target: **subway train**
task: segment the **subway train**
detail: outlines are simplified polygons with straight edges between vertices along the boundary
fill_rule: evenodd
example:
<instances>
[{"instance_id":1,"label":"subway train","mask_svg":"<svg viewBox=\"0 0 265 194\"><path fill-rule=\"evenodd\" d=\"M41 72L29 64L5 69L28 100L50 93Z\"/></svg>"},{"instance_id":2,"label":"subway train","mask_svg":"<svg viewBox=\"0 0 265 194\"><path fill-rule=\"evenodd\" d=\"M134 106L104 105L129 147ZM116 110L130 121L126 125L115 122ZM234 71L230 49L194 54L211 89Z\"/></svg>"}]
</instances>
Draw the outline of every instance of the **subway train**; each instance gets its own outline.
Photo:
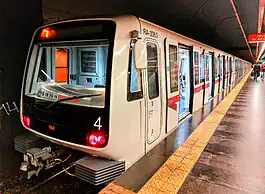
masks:
<instances>
[{"instance_id":1,"label":"subway train","mask_svg":"<svg viewBox=\"0 0 265 194\"><path fill-rule=\"evenodd\" d=\"M34 33L29 50L24 73L21 94L20 118L24 128L38 136L56 144L84 152L92 156L125 162L127 169L176 129L179 123L188 116L204 106L221 92L228 93L250 69L250 63L237 57L179 34L132 15L124 16L78 19L57 22L38 28Z\"/></svg>"}]
</instances>

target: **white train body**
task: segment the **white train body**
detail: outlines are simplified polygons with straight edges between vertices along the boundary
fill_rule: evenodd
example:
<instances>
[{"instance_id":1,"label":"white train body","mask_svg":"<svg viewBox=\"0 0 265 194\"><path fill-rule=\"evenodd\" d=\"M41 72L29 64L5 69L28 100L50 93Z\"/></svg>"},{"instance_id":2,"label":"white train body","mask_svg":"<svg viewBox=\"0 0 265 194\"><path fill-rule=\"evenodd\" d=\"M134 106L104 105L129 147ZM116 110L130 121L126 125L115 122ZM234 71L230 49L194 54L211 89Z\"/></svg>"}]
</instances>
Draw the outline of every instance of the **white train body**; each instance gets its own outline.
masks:
<instances>
[{"instance_id":1,"label":"white train body","mask_svg":"<svg viewBox=\"0 0 265 194\"><path fill-rule=\"evenodd\" d=\"M249 71L250 63L224 52L166 29L134 16L122 16L111 18L95 18L60 22L42 27L36 31L34 36L29 54L24 76L21 99L21 121L25 128L39 136L55 143L85 152L89 154L111 159L125 161L127 168L139 159L176 129L181 119L201 108L219 93L235 86L245 73ZM31 114L29 107L39 100L44 104L45 98L31 94L27 84L34 74L34 69L38 60L37 54L34 60L34 40L41 30L56 27L56 25L65 23L69 26L74 26L81 21L106 21L114 21L116 26L113 43L113 50L111 58L111 72L107 76L100 73L100 62L91 63L92 59L100 60L100 55L98 54L86 59L88 66L92 64L96 66L98 76L95 80L108 83L110 88L104 95L109 94L105 101L107 109L104 119L108 119L106 127L99 112L96 117L90 120L94 113L92 111L88 114L74 110L72 117L67 116L65 120L77 117L86 117L88 122L93 125L95 129L101 131L108 127L106 139L102 140L104 146L94 146L71 141L60 132L53 136L53 132L58 128L56 119L47 124L47 129L43 124L37 125L37 119L49 121L44 119L45 115L38 113ZM68 73L67 80L75 77L69 73L75 64L71 64L71 55L75 48L59 45L65 48L69 58ZM132 41L136 37L135 41L143 41L145 45L144 50L145 61L135 58L140 52L134 49L142 48ZM74 102L62 101L53 106L83 107L82 112L87 106L85 102L81 105ZM95 86L93 81L94 77L86 77L82 76L87 82L81 86L86 87L90 83L89 87L96 91L107 90ZM102 137L89 136L87 141L96 142ZM48 76L55 81L57 73L49 73L46 67ZM137 69L140 65L133 62L142 62L148 65ZM46 100L50 106L58 98ZM76 139L80 138L77 134L79 130L74 128ZM53 86L44 86L54 93ZM79 83L83 83L80 75L76 74L79 79ZM75 85L74 81L65 81L69 84ZM64 133L71 134L71 128ZM76 41L72 37L69 43ZM54 72L54 68L51 63L51 71ZM61 41L55 40L56 44ZM41 47L46 44L40 43ZM63 110L61 115L63 121ZM134 38L131 32L135 33ZM96 105L93 110L97 109ZM98 109L103 110L100 106Z\"/></svg>"}]
</instances>

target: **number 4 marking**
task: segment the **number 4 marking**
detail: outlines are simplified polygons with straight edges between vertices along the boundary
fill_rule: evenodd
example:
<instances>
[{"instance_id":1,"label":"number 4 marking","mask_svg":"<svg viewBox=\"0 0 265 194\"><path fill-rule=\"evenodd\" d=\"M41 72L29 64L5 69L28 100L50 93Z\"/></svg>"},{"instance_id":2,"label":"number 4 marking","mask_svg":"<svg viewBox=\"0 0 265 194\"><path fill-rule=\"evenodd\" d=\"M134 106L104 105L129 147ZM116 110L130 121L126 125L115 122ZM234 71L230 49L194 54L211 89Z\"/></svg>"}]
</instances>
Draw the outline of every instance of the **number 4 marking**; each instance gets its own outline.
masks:
<instances>
[{"instance_id":1,"label":"number 4 marking","mask_svg":"<svg viewBox=\"0 0 265 194\"><path fill-rule=\"evenodd\" d=\"M101 123L101 118L100 116L94 124L94 126L98 128L98 130L100 130L102 126Z\"/></svg>"}]
</instances>

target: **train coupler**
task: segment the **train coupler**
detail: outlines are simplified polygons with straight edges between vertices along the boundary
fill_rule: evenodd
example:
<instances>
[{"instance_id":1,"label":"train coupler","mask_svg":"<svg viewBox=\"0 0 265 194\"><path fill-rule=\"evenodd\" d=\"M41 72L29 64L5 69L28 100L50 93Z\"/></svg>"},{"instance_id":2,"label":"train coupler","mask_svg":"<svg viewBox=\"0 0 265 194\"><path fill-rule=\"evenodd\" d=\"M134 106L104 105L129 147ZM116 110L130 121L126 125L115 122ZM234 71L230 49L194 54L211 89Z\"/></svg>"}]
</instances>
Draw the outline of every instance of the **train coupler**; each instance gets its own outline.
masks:
<instances>
[{"instance_id":1,"label":"train coupler","mask_svg":"<svg viewBox=\"0 0 265 194\"><path fill-rule=\"evenodd\" d=\"M23 156L24 161L22 163L20 167L20 170L27 172L27 179L29 179L34 175L38 176L39 172L44 169L45 170L51 168L56 165L56 161L55 160L57 156L57 154L52 152L51 147L46 147L42 149L38 148L32 148L26 151Z\"/></svg>"}]
</instances>

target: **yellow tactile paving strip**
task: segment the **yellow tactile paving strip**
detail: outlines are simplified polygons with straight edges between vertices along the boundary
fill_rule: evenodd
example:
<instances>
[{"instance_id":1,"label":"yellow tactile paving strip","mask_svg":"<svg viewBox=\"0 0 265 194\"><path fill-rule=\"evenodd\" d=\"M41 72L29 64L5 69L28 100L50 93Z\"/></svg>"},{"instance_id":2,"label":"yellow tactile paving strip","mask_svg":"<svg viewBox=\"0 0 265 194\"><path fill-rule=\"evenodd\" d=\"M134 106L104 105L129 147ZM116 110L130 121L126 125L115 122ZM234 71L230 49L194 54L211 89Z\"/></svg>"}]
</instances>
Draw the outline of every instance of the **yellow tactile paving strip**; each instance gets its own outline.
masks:
<instances>
[{"instance_id":1,"label":"yellow tactile paving strip","mask_svg":"<svg viewBox=\"0 0 265 194\"><path fill-rule=\"evenodd\" d=\"M250 73L248 73L234 88L226 97L206 118L194 131L189 137L168 159L141 189L138 193L143 194L176 194L182 185L199 158L204 149L221 121L243 86L249 77ZM111 183L99 193L101 194L132 194L135 193L124 188L113 183Z\"/></svg>"}]
</instances>

